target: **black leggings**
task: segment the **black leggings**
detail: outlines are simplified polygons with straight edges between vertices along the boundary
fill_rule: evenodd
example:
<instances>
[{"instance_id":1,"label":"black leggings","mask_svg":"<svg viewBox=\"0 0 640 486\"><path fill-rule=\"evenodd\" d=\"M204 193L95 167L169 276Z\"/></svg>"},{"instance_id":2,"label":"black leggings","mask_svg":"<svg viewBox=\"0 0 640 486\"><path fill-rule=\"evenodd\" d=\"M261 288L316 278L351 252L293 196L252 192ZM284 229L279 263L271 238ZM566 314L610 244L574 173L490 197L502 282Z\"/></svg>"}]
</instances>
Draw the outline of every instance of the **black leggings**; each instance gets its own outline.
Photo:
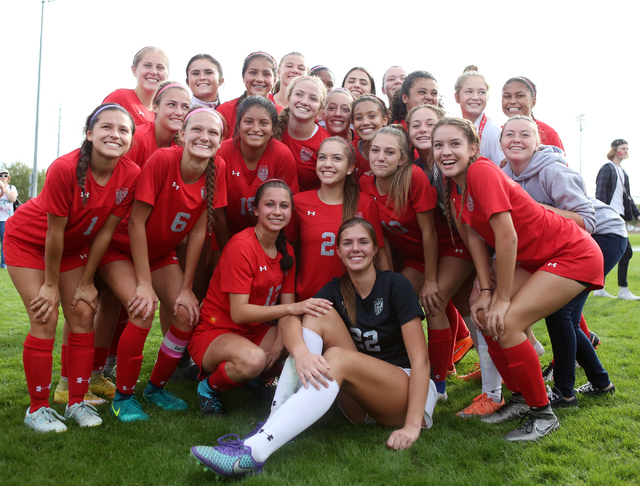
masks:
<instances>
[{"instance_id":1,"label":"black leggings","mask_svg":"<svg viewBox=\"0 0 640 486\"><path fill-rule=\"evenodd\" d=\"M633 251L630 243L627 237L627 244L626 249L622 257L618 263L618 287L628 287L627 277L629 262L633 255Z\"/></svg>"}]
</instances>

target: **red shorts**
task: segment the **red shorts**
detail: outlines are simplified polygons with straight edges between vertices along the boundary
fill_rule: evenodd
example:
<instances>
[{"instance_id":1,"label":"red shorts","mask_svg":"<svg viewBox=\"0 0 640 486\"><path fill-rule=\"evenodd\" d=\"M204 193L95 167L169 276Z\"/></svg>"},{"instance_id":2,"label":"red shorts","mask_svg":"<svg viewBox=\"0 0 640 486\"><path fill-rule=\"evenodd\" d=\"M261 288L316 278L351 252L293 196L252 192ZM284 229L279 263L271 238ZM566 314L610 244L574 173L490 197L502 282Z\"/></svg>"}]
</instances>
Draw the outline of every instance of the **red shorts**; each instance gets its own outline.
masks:
<instances>
[{"instance_id":1,"label":"red shorts","mask_svg":"<svg viewBox=\"0 0 640 486\"><path fill-rule=\"evenodd\" d=\"M45 271L44 247L35 247L15 239L10 236L5 234L3 242L3 250L5 257L5 261L8 266L20 267L40 270ZM85 266L89 254L90 246L88 245L74 254L63 254L60 266L60 273L65 272Z\"/></svg>"},{"instance_id":2,"label":"red shorts","mask_svg":"<svg viewBox=\"0 0 640 486\"><path fill-rule=\"evenodd\" d=\"M129 261L133 263L131 255L129 255L111 247L109 247L105 253L98 267L117 261ZM179 264L176 254L173 250L171 253L152 262L150 262L150 271L152 272L171 264Z\"/></svg>"},{"instance_id":3,"label":"red shorts","mask_svg":"<svg viewBox=\"0 0 640 486\"><path fill-rule=\"evenodd\" d=\"M220 336L224 334L231 333L244 337L254 344L259 346L266 334L272 326L265 324L261 324L257 326L238 326L232 323L231 318L226 324L231 323L234 327L217 327L213 328L207 323L203 324L201 319L208 319L201 314L200 318L201 320L193 332L188 345L188 352L194 362L200 369L199 380L206 378L211 372L203 370L202 361L207 350L213 341Z\"/></svg>"},{"instance_id":4,"label":"red shorts","mask_svg":"<svg viewBox=\"0 0 640 486\"><path fill-rule=\"evenodd\" d=\"M461 259L469 262L473 262L472 257L465 245L461 242L454 244L450 242L448 245L440 245L438 258L440 259L444 257L453 257Z\"/></svg>"}]
</instances>

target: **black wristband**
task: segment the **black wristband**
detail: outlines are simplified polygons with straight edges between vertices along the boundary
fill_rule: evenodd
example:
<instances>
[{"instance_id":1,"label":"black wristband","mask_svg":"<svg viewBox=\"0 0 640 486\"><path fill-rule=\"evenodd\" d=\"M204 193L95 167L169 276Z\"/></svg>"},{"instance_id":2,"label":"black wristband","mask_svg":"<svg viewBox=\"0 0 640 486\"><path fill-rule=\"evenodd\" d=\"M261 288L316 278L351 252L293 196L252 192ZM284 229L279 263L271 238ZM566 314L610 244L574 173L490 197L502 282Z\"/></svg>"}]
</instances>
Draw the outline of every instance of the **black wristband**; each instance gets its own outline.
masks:
<instances>
[{"instance_id":1,"label":"black wristband","mask_svg":"<svg viewBox=\"0 0 640 486\"><path fill-rule=\"evenodd\" d=\"M481 292L484 291L488 291L492 292L492 289L488 288L483 288L482 287Z\"/></svg>"}]
</instances>

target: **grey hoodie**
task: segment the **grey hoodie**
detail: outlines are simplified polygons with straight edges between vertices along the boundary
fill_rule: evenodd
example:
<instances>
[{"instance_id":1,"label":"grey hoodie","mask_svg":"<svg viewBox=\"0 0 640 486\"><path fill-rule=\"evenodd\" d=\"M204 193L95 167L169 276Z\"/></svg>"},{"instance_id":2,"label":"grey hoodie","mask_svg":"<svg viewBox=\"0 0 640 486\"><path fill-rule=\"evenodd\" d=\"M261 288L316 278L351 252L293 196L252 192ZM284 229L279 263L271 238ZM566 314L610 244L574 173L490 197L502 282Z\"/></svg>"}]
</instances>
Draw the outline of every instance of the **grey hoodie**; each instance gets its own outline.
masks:
<instances>
[{"instance_id":1,"label":"grey hoodie","mask_svg":"<svg viewBox=\"0 0 640 486\"><path fill-rule=\"evenodd\" d=\"M578 214L583 218L586 231L590 234L594 232L597 223L595 210L591 200L587 197L583 179L581 175L568 167L562 150L554 146L548 146L542 145L539 150L534 153L528 165L520 175L516 176L508 163L503 169L508 176L516 182L537 202L557 208L574 212Z\"/></svg>"}]
</instances>

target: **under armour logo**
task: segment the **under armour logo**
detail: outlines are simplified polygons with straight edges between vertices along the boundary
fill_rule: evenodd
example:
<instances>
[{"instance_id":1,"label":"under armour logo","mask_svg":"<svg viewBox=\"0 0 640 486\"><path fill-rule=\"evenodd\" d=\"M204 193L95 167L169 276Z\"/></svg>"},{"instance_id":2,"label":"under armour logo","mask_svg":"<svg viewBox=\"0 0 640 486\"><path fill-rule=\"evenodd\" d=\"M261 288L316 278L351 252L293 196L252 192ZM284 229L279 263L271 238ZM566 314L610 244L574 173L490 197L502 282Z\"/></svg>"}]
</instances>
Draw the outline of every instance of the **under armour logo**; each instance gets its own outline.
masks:
<instances>
[{"instance_id":1,"label":"under armour logo","mask_svg":"<svg viewBox=\"0 0 640 486\"><path fill-rule=\"evenodd\" d=\"M240 172L238 171L236 172L232 170L232 176L238 176L238 177L240 176Z\"/></svg>"},{"instance_id":2,"label":"under armour logo","mask_svg":"<svg viewBox=\"0 0 640 486\"><path fill-rule=\"evenodd\" d=\"M267 437L268 442L269 441L273 440L273 436L269 434Z\"/></svg>"},{"instance_id":3,"label":"under armour logo","mask_svg":"<svg viewBox=\"0 0 640 486\"><path fill-rule=\"evenodd\" d=\"M48 386L44 387L40 386L36 386L36 392L40 393L41 392L46 389L46 390L50 390L51 386L51 382Z\"/></svg>"},{"instance_id":4,"label":"under armour logo","mask_svg":"<svg viewBox=\"0 0 640 486\"><path fill-rule=\"evenodd\" d=\"M164 386L167 382L165 381L160 381L160 386Z\"/></svg>"},{"instance_id":5,"label":"under armour logo","mask_svg":"<svg viewBox=\"0 0 640 486\"><path fill-rule=\"evenodd\" d=\"M128 390L133 391L135 389L135 385L131 387L122 386L123 391L127 391Z\"/></svg>"},{"instance_id":6,"label":"under armour logo","mask_svg":"<svg viewBox=\"0 0 640 486\"><path fill-rule=\"evenodd\" d=\"M548 263L547 266L554 267L554 268L557 267L557 263Z\"/></svg>"},{"instance_id":7,"label":"under armour logo","mask_svg":"<svg viewBox=\"0 0 640 486\"><path fill-rule=\"evenodd\" d=\"M463 253L463 249L455 249L455 252L458 253Z\"/></svg>"},{"instance_id":8,"label":"under armour logo","mask_svg":"<svg viewBox=\"0 0 640 486\"><path fill-rule=\"evenodd\" d=\"M139 109L138 112L139 115L144 115L143 112L142 113Z\"/></svg>"},{"instance_id":9,"label":"under armour logo","mask_svg":"<svg viewBox=\"0 0 640 486\"><path fill-rule=\"evenodd\" d=\"M81 192L81 197L85 197L85 195L88 199L90 193L88 192Z\"/></svg>"},{"instance_id":10,"label":"under armour logo","mask_svg":"<svg viewBox=\"0 0 640 486\"><path fill-rule=\"evenodd\" d=\"M315 216L315 211L308 211L308 215L312 215Z\"/></svg>"},{"instance_id":11,"label":"under armour logo","mask_svg":"<svg viewBox=\"0 0 640 486\"><path fill-rule=\"evenodd\" d=\"M90 379L88 378L83 380L80 376L79 378L78 376L76 384L77 383L78 384L82 384L80 383L85 382L89 383Z\"/></svg>"},{"instance_id":12,"label":"under armour logo","mask_svg":"<svg viewBox=\"0 0 640 486\"><path fill-rule=\"evenodd\" d=\"M83 254L81 255L80 256L81 261L82 259L86 259L88 257L87 254Z\"/></svg>"},{"instance_id":13,"label":"under armour logo","mask_svg":"<svg viewBox=\"0 0 640 486\"><path fill-rule=\"evenodd\" d=\"M178 260L177 256L174 256L172 257L174 261L178 261Z\"/></svg>"},{"instance_id":14,"label":"under armour logo","mask_svg":"<svg viewBox=\"0 0 640 486\"><path fill-rule=\"evenodd\" d=\"M261 265L259 268L260 271L265 271L267 270L267 266L262 267Z\"/></svg>"},{"instance_id":15,"label":"under armour logo","mask_svg":"<svg viewBox=\"0 0 640 486\"><path fill-rule=\"evenodd\" d=\"M172 185L173 188L174 186L176 190L179 190L179 185L176 184L176 182L173 182Z\"/></svg>"}]
</instances>

